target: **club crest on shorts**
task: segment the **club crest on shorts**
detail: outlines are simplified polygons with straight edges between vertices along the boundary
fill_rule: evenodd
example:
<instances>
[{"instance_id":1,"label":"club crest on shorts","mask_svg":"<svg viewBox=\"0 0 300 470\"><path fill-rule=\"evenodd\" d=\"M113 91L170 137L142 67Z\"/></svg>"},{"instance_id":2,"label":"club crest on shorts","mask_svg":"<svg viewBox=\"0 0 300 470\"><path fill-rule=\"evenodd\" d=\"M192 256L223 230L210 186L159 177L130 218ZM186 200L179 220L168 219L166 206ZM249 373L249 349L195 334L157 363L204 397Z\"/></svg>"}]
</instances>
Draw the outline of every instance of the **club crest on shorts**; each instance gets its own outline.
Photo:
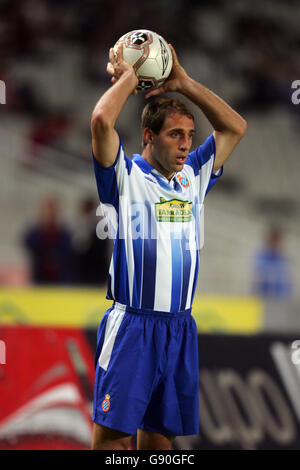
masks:
<instances>
[{"instance_id":1,"label":"club crest on shorts","mask_svg":"<svg viewBox=\"0 0 300 470\"><path fill-rule=\"evenodd\" d=\"M102 403L102 409L105 413L106 412L110 409L111 402L110 404L110 396L111 395L107 394L106 393L105 398Z\"/></svg>"}]
</instances>

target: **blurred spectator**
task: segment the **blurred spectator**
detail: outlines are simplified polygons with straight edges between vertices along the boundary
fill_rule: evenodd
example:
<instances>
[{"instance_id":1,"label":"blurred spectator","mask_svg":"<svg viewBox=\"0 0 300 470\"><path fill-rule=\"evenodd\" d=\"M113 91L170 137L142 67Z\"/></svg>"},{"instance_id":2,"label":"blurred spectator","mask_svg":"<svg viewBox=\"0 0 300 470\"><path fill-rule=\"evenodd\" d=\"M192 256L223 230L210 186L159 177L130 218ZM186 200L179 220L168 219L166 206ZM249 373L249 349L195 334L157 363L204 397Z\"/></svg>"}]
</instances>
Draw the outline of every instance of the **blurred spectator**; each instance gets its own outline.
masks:
<instances>
[{"instance_id":1,"label":"blurred spectator","mask_svg":"<svg viewBox=\"0 0 300 470\"><path fill-rule=\"evenodd\" d=\"M38 284L57 284L70 283L72 279L73 267L71 235L67 227L59 221L59 203L54 199L46 199L41 205L38 221L34 226L28 228L23 237L23 242L29 254L31 267L31 278L33 283Z\"/></svg>"},{"instance_id":2,"label":"blurred spectator","mask_svg":"<svg viewBox=\"0 0 300 470\"><path fill-rule=\"evenodd\" d=\"M31 152L32 156L39 156L42 146L46 146L59 147L59 143L66 134L71 124L71 120L64 112L58 112L50 115L43 120L35 124L29 136L29 139L31 147Z\"/></svg>"},{"instance_id":3,"label":"blurred spectator","mask_svg":"<svg viewBox=\"0 0 300 470\"><path fill-rule=\"evenodd\" d=\"M283 239L283 233L277 228L271 228L267 236L265 247L256 254L254 261L254 270L253 289L255 294L260 296L265 299L289 299L292 295L292 280L290 262L288 258L285 254L282 247Z\"/></svg>"},{"instance_id":4,"label":"blurred spectator","mask_svg":"<svg viewBox=\"0 0 300 470\"><path fill-rule=\"evenodd\" d=\"M96 210L97 204L93 198L87 197L80 202L78 218L73 238L73 245L75 256L75 274L76 280L79 284L92 285L106 284L108 275L108 259L109 243L108 239L101 240L97 237L96 230L96 226L98 221L96 217Z\"/></svg>"}]
</instances>

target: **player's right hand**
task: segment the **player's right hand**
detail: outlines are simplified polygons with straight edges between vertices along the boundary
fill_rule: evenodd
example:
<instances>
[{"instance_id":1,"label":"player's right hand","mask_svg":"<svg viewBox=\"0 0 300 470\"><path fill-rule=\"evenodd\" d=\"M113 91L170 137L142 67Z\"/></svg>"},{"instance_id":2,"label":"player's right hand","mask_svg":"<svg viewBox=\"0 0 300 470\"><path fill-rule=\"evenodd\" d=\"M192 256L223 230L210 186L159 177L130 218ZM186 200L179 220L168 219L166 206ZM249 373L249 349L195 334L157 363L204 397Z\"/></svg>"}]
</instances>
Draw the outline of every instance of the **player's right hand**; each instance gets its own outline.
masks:
<instances>
[{"instance_id":1,"label":"player's right hand","mask_svg":"<svg viewBox=\"0 0 300 470\"><path fill-rule=\"evenodd\" d=\"M133 75L136 79L136 86L138 83L138 79L135 72L134 68L124 60L123 55L123 45L121 42L118 47L115 53L113 48L110 48L109 53L109 61L106 69L108 73L112 76L111 81L113 84L117 82L120 77L125 73L129 73ZM137 94L137 90L135 89L133 94Z\"/></svg>"}]
</instances>

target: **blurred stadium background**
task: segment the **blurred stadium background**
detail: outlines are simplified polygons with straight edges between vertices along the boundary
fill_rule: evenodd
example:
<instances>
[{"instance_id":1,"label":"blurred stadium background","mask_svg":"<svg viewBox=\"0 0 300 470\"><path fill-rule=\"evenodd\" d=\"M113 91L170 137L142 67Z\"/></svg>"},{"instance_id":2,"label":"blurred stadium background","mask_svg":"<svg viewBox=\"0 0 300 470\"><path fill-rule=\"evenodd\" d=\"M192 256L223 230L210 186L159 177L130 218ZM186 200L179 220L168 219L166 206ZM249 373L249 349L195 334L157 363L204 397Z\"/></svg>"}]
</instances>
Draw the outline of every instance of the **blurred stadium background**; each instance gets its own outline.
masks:
<instances>
[{"instance_id":1,"label":"blurred stadium background","mask_svg":"<svg viewBox=\"0 0 300 470\"><path fill-rule=\"evenodd\" d=\"M299 1L193 0L109 1L99 0L0 0L0 78L6 85L6 104L0 105L0 183L1 232L0 255L0 342L0 373L0 448L89 448L91 431L90 414L93 380L93 360L97 326L103 313L111 305L105 299L105 279L111 244L95 240L97 194L91 161L90 115L97 100L110 84L105 72L108 50L122 34L133 29L145 28L157 31L173 44L181 62L190 75L229 102L248 122L248 132L225 167L224 176L207 197L205 208L205 239L194 311L199 330L200 362L200 436L176 439L175 448L230 448L235 449L300 448L300 374L296 340L300 339L300 314L299 189L300 161L297 157L299 142L299 106L292 103L292 82L300 78ZM129 155L140 150L140 113L144 105L144 96L130 98L118 121L118 129ZM37 222L51 226L43 247L50 247L52 255L45 259L37 247ZM212 131L198 111L195 145L201 143Z\"/></svg>"}]
</instances>

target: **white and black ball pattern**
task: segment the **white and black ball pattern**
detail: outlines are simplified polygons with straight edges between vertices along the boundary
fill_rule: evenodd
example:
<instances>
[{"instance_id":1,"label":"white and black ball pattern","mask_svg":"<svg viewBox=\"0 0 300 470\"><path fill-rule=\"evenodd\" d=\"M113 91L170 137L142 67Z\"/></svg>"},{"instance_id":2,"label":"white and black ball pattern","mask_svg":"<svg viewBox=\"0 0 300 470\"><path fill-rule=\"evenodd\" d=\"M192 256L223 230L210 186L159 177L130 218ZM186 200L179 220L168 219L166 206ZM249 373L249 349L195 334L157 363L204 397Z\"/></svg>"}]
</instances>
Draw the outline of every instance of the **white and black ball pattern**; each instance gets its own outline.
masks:
<instances>
[{"instance_id":1,"label":"white and black ball pattern","mask_svg":"<svg viewBox=\"0 0 300 470\"><path fill-rule=\"evenodd\" d=\"M163 37L152 31L142 29L129 32L121 37L114 46L115 53L118 46L122 41L123 45L123 54L124 60L132 65L139 79L137 90L142 91L148 91L161 85L168 77L171 71L173 62L170 47Z\"/></svg>"}]
</instances>

